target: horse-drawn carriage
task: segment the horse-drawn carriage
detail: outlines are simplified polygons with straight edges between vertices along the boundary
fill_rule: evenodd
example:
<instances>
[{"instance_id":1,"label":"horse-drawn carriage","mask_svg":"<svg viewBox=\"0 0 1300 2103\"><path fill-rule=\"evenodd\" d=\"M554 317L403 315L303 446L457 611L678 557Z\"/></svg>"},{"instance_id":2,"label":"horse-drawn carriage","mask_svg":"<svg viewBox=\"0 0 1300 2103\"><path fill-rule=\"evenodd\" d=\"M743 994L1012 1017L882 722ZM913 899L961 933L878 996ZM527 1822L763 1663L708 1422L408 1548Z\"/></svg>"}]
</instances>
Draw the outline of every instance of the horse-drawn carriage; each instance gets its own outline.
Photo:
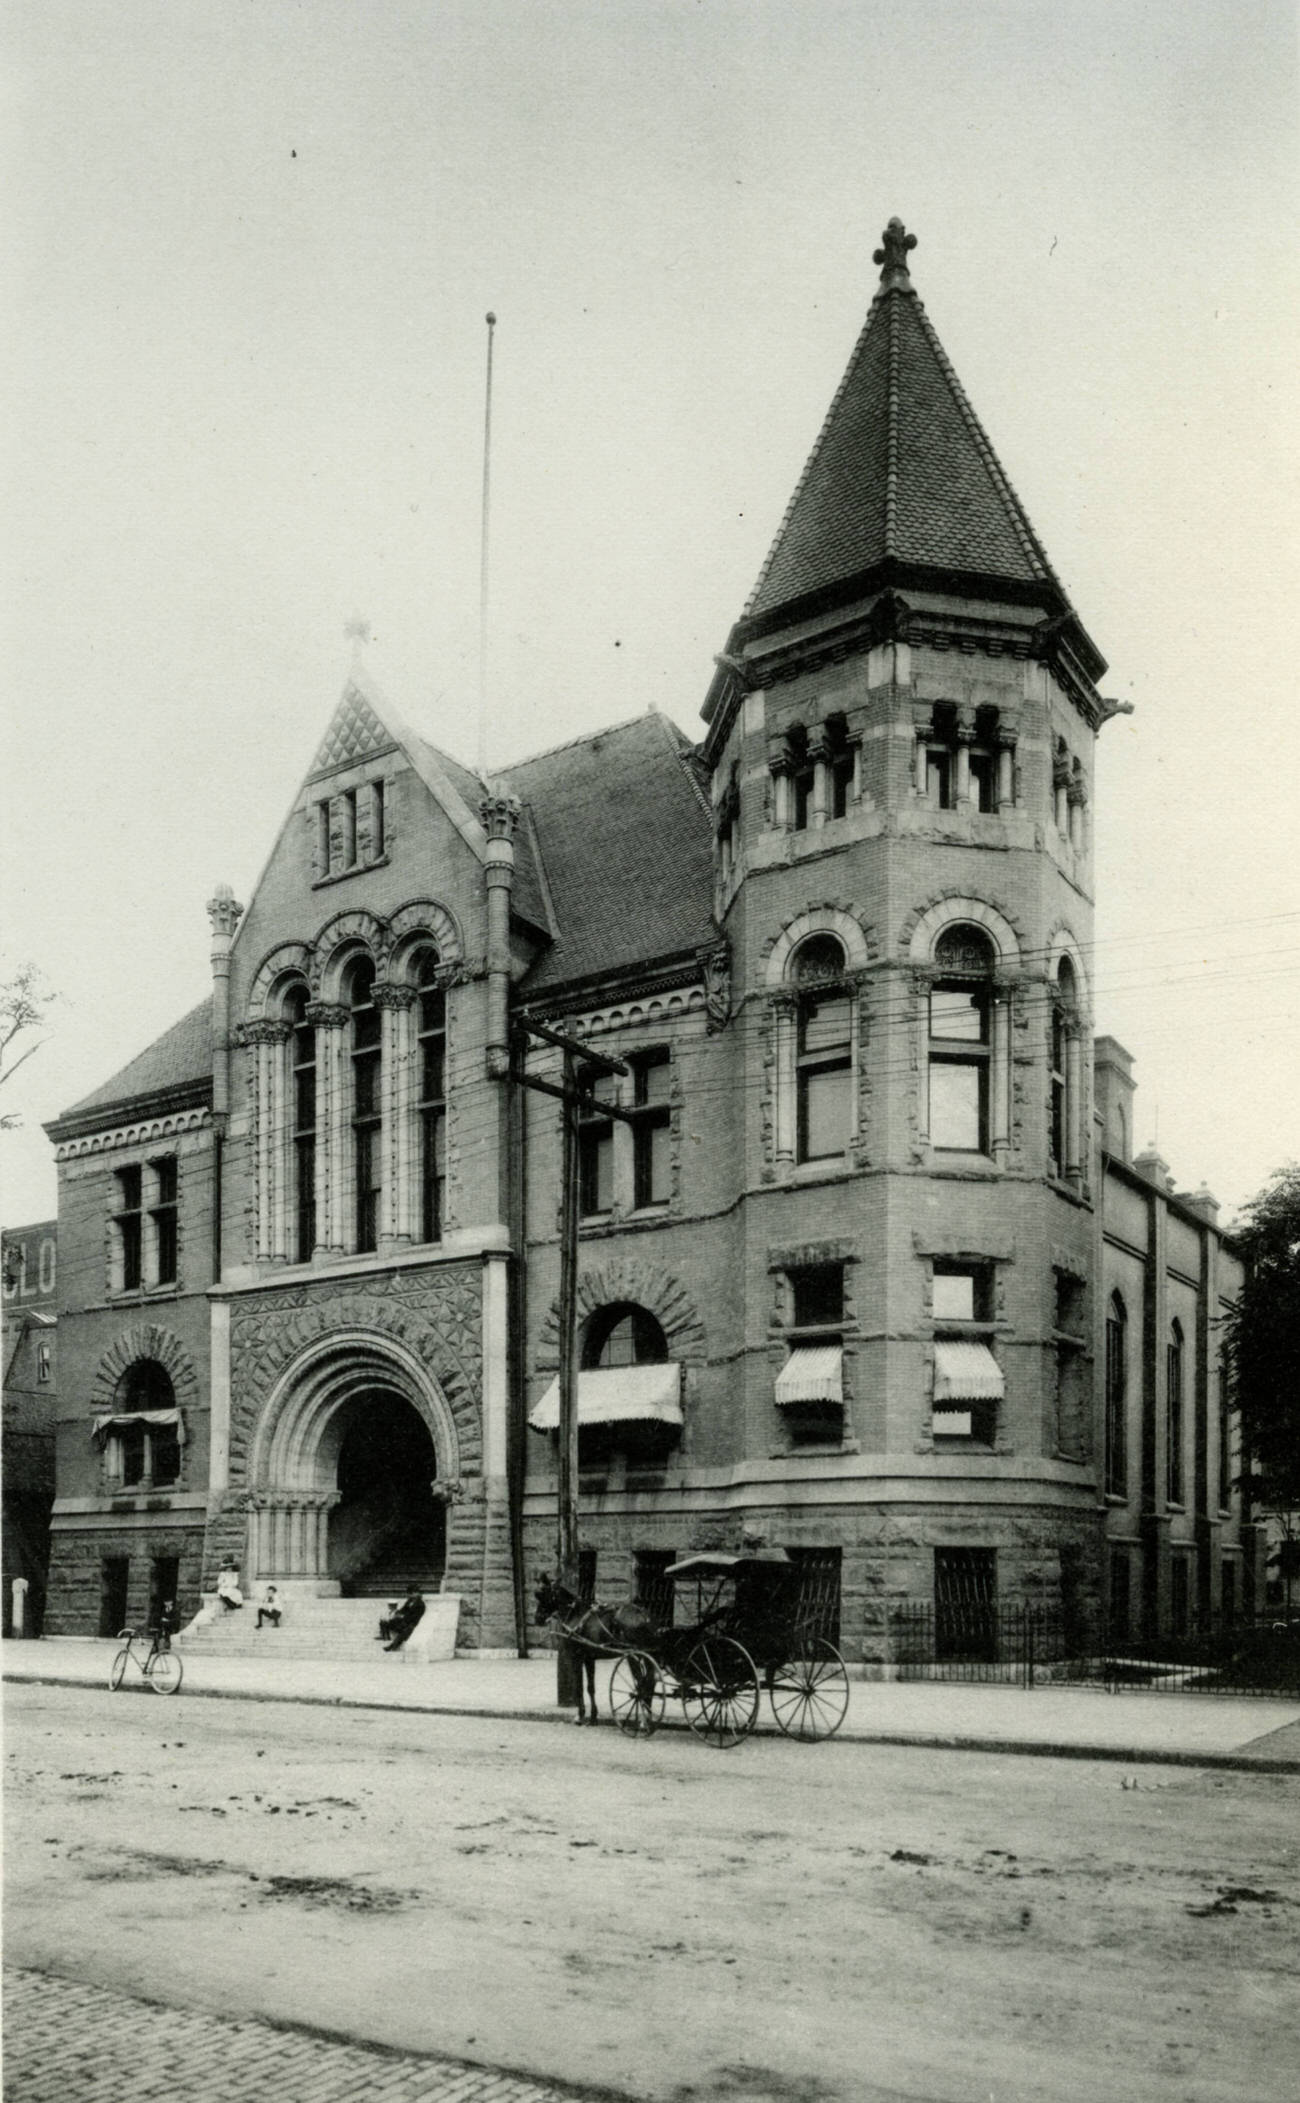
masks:
<instances>
[{"instance_id":1,"label":"horse-drawn carriage","mask_svg":"<svg viewBox=\"0 0 1300 2103\"><path fill-rule=\"evenodd\" d=\"M776 1725L787 1735L808 1741L832 1736L844 1722L850 1687L844 1659L826 1631L829 1604L818 1571L775 1549L746 1555L705 1553L689 1556L666 1570L672 1611L666 1621L641 1608L608 1608L583 1602L545 1578L538 1592L538 1618L555 1621L580 1658L595 1722L594 1664L598 1657L614 1657L608 1697L613 1718L626 1733L646 1736L662 1723L669 1699L678 1700L691 1731L716 1747L733 1747L754 1730L765 1690ZM580 1682L579 1722L584 1712Z\"/></svg>"}]
</instances>

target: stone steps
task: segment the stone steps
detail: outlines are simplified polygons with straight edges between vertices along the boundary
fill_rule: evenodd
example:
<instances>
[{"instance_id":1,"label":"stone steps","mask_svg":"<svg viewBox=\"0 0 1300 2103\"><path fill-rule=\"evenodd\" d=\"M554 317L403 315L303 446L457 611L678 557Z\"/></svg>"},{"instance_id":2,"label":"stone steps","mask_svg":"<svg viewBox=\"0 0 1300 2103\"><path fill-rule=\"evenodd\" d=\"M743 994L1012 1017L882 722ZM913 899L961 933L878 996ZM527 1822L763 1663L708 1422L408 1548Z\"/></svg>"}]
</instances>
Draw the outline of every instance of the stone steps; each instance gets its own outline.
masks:
<instances>
[{"instance_id":1,"label":"stone steps","mask_svg":"<svg viewBox=\"0 0 1300 2103\"><path fill-rule=\"evenodd\" d=\"M322 1598L298 1595L286 1598L280 1627L267 1624L257 1630L255 1605L195 1622L173 1639L184 1656L202 1657L299 1659L334 1662L372 1662L392 1656L427 1659L453 1656L461 1602L455 1594L437 1594L428 1599L425 1615L401 1653L387 1653L377 1637L378 1622L392 1594L376 1598Z\"/></svg>"}]
</instances>

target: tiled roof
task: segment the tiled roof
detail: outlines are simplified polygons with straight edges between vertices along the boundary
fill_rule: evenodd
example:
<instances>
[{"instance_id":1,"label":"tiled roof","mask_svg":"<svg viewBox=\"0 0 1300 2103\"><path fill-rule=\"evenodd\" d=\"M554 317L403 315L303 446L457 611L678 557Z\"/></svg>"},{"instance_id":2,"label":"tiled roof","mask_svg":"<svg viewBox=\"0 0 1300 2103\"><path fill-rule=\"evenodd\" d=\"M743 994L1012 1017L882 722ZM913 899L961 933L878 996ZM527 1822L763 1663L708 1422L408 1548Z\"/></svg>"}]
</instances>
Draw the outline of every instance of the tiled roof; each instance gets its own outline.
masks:
<instances>
[{"instance_id":1,"label":"tiled roof","mask_svg":"<svg viewBox=\"0 0 1300 2103\"><path fill-rule=\"evenodd\" d=\"M348 684L336 709L311 769L311 776L347 767L393 748L394 738L353 678Z\"/></svg>"},{"instance_id":2,"label":"tiled roof","mask_svg":"<svg viewBox=\"0 0 1300 2103\"><path fill-rule=\"evenodd\" d=\"M692 766L693 747L664 716L649 714L502 771L502 784L526 806L537 840L558 937L523 982L526 993L692 950L715 939L710 821Z\"/></svg>"},{"instance_id":3,"label":"tiled roof","mask_svg":"<svg viewBox=\"0 0 1300 2103\"><path fill-rule=\"evenodd\" d=\"M904 266L895 260L883 273L884 280L745 611L745 619L766 624L777 610L832 589L888 560L1026 586L1047 586L1064 604L1064 595L1043 549L943 351Z\"/></svg>"},{"instance_id":4,"label":"tiled roof","mask_svg":"<svg viewBox=\"0 0 1300 2103\"><path fill-rule=\"evenodd\" d=\"M58 1122L85 1116L95 1110L212 1079L212 1003L210 995L105 1083L62 1113Z\"/></svg>"}]
</instances>

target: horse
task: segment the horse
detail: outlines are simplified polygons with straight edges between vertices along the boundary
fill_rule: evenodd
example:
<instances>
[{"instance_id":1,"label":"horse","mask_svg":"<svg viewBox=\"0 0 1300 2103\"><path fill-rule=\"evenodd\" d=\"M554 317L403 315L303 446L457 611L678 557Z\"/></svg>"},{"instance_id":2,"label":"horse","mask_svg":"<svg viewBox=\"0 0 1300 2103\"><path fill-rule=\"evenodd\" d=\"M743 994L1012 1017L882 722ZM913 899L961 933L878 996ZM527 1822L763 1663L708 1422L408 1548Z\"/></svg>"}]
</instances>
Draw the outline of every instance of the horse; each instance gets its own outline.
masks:
<instances>
[{"instance_id":1,"label":"horse","mask_svg":"<svg viewBox=\"0 0 1300 2103\"><path fill-rule=\"evenodd\" d=\"M646 1609L633 1603L612 1607L593 1601L587 1602L557 1579L545 1574L539 1580L535 1595L535 1620L539 1627L554 1620L562 1640L571 1641L578 1664L578 1726L588 1721L583 1690L584 1678L592 1725L598 1722L594 1670L596 1660L619 1656L629 1649L650 1647L659 1630Z\"/></svg>"}]
</instances>

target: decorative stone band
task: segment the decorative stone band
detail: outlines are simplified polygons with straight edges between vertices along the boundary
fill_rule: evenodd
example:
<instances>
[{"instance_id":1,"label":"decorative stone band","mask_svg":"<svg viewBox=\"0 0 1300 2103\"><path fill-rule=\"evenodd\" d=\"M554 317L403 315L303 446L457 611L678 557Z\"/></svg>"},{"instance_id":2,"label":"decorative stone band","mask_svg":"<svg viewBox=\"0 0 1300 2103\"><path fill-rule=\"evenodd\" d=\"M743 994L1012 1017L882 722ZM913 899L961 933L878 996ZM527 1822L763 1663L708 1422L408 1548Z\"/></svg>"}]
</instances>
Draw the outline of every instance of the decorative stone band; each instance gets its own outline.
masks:
<instances>
[{"instance_id":1,"label":"decorative stone band","mask_svg":"<svg viewBox=\"0 0 1300 2103\"><path fill-rule=\"evenodd\" d=\"M695 985L676 991L659 993L579 1016L568 1016L555 1024L581 1039L623 1029L651 1025L657 1026L688 1014L706 1010L706 996L703 986Z\"/></svg>"},{"instance_id":2,"label":"decorative stone band","mask_svg":"<svg viewBox=\"0 0 1300 2103\"><path fill-rule=\"evenodd\" d=\"M211 1121L208 1108L196 1108L63 1142L56 1149L56 1161L60 1163L84 1156L156 1141L203 1128Z\"/></svg>"}]
</instances>

